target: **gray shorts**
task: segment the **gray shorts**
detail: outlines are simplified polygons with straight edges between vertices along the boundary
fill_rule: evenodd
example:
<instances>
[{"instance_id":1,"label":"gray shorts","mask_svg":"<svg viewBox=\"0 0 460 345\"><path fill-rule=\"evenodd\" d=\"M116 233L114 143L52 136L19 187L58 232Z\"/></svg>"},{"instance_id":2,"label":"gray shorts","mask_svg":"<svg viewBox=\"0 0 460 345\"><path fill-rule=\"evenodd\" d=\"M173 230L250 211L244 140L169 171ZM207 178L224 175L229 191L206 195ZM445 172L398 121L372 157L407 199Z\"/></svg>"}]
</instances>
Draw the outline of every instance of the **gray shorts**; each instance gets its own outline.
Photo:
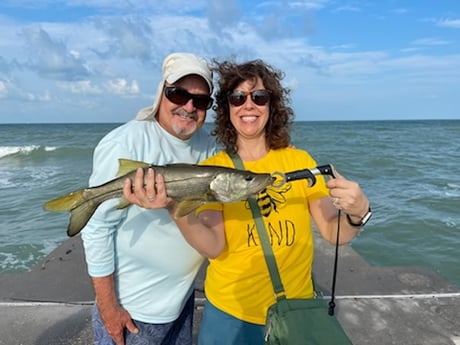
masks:
<instances>
[{"instance_id":1,"label":"gray shorts","mask_svg":"<svg viewBox=\"0 0 460 345\"><path fill-rule=\"evenodd\" d=\"M135 320L133 321L139 330L139 334L134 334L125 329L125 345L192 345L193 339L193 324L194 302L194 294L192 294L179 317L175 321L163 324L154 324L146 323ZM92 319L94 342L95 345L115 345L115 343L107 332L100 316L96 303L93 308Z\"/></svg>"}]
</instances>

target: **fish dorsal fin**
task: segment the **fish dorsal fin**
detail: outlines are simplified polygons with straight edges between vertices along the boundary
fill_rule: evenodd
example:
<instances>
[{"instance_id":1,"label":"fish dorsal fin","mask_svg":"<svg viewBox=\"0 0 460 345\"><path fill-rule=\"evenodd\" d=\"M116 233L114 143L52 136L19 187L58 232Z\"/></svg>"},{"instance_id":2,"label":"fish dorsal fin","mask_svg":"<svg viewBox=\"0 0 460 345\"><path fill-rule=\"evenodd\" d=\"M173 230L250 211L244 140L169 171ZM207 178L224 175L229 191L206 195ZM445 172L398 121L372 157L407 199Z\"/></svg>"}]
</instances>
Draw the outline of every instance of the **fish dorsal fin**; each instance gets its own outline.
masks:
<instances>
[{"instance_id":1,"label":"fish dorsal fin","mask_svg":"<svg viewBox=\"0 0 460 345\"><path fill-rule=\"evenodd\" d=\"M133 171L140 167L145 168L150 166L150 164L140 161L133 160L121 158L119 160L118 158L119 164L119 169L117 173L117 177L119 177L127 174L128 173Z\"/></svg>"}]
</instances>

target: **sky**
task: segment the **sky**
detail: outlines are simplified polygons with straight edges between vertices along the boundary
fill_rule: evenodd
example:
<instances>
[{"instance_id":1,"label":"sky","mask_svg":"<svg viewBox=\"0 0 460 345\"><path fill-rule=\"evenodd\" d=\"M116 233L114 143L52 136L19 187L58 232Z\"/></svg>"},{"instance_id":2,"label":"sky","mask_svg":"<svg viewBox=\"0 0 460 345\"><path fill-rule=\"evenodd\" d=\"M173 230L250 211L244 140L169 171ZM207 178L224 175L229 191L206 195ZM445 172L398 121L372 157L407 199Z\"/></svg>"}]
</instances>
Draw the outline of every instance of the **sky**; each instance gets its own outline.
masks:
<instances>
[{"instance_id":1,"label":"sky","mask_svg":"<svg viewBox=\"0 0 460 345\"><path fill-rule=\"evenodd\" d=\"M299 0L293 1L207 0L0 0L0 123L60 123L125 122L133 119L139 109L151 104L161 77L161 65L165 56L173 52L192 52L210 60L235 59L240 62L259 58L284 72L283 85L291 89L291 99L296 121L414 119L460 119L460 1L456 0ZM213 118L210 110L208 120Z\"/></svg>"}]
</instances>

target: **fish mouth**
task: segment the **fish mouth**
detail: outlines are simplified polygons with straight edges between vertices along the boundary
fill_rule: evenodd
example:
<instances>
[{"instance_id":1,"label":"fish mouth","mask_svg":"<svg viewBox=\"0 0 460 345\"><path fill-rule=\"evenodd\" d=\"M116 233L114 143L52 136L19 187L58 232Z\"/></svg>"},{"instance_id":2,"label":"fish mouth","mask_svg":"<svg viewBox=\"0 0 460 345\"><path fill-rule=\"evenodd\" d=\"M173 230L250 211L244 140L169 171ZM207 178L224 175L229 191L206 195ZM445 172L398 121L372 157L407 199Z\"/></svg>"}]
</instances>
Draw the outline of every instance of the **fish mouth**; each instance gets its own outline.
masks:
<instances>
[{"instance_id":1,"label":"fish mouth","mask_svg":"<svg viewBox=\"0 0 460 345\"><path fill-rule=\"evenodd\" d=\"M265 187L272 186L276 180L277 178L275 176L271 175L270 176L267 180Z\"/></svg>"},{"instance_id":2,"label":"fish mouth","mask_svg":"<svg viewBox=\"0 0 460 345\"><path fill-rule=\"evenodd\" d=\"M266 188L270 186L272 186L276 179L274 176L268 176L265 181L257 186L255 186L252 192L253 193L257 193L262 191Z\"/></svg>"}]
</instances>

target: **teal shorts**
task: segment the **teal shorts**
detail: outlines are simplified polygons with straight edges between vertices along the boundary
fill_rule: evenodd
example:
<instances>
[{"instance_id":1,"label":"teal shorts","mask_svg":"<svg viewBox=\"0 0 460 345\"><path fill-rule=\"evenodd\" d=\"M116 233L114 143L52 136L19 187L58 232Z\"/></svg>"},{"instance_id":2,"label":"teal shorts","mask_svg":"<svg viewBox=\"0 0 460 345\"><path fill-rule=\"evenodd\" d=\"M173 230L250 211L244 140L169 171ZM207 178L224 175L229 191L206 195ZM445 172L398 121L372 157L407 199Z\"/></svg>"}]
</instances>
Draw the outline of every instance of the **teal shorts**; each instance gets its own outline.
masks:
<instances>
[{"instance_id":1,"label":"teal shorts","mask_svg":"<svg viewBox=\"0 0 460 345\"><path fill-rule=\"evenodd\" d=\"M206 300L200 327L198 338L198 345L263 345L264 341L264 325L255 324L243 321L230 315L218 309Z\"/></svg>"}]
</instances>

